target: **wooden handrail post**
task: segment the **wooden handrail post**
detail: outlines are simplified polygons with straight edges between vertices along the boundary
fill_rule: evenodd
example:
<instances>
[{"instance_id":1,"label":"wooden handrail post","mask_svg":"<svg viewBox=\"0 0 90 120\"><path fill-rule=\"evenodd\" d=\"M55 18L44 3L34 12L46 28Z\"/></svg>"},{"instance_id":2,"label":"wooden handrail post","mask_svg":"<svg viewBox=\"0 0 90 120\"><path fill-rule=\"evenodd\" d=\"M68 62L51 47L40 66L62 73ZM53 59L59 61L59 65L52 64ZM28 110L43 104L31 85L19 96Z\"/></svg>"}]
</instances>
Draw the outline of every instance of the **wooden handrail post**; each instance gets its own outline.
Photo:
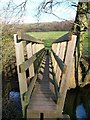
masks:
<instances>
[{"instance_id":1,"label":"wooden handrail post","mask_svg":"<svg viewBox=\"0 0 90 120\"><path fill-rule=\"evenodd\" d=\"M32 46L33 52L33 56L36 52L36 44L35 42Z\"/></svg>"},{"instance_id":2,"label":"wooden handrail post","mask_svg":"<svg viewBox=\"0 0 90 120\"><path fill-rule=\"evenodd\" d=\"M63 61L65 54L66 46L66 42L62 42L60 47L60 51L59 52L58 57ZM57 82L59 86L60 83L61 72L60 68L57 67L56 76Z\"/></svg>"},{"instance_id":3,"label":"wooden handrail post","mask_svg":"<svg viewBox=\"0 0 90 120\"><path fill-rule=\"evenodd\" d=\"M24 58L24 53L23 42L19 42L18 44L18 35L16 34L14 34L14 41L15 45L16 57L17 67L18 75L19 85L20 91L21 101L22 105L23 117L25 117L25 113L26 101L23 100L23 94L27 91L27 87L26 74L25 72L21 73L19 71L19 65L26 60Z\"/></svg>"},{"instance_id":4,"label":"wooden handrail post","mask_svg":"<svg viewBox=\"0 0 90 120\"><path fill-rule=\"evenodd\" d=\"M32 43L30 42L31 43L27 44L26 48L27 46L27 55L28 59L33 56L33 54ZM34 64L32 62L32 64L29 68L29 76L31 79L34 75Z\"/></svg>"}]
</instances>

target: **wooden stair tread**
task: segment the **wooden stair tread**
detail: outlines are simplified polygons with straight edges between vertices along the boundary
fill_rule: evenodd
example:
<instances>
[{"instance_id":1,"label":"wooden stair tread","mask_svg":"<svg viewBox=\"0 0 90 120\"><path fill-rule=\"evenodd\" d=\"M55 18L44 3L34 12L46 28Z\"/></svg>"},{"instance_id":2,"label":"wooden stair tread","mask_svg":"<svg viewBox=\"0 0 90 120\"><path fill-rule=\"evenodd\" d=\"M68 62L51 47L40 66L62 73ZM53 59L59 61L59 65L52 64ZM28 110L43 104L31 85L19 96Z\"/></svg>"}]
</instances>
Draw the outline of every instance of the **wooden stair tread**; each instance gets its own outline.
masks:
<instances>
[{"instance_id":1,"label":"wooden stair tread","mask_svg":"<svg viewBox=\"0 0 90 120\"><path fill-rule=\"evenodd\" d=\"M53 102L53 97L55 100L55 97L50 90L50 89L45 90L47 89L43 89L43 91L40 89L39 91L38 88L37 86L33 92L32 96L30 100L30 105L29 103L28 109L38 111L42 112L41 111L45 112L43 111L49 111L56 110L56 105L54 101Z\"/></svg>"},{"instance_id":2,"label":"wooden stair tread","mask_svg":"<svg viewBox=\"0 0 90 120\"><path fill-rule=\"evenodd\" d=\"M42 98L33 97L32 100L33 101L37 100L38 101L43 101L41 102L46 101L48 101L53 100L51 101L56 101L56 98L54 97L49 97L47 100L46 96L44 99ZM31 102L31 101L30 100L30 102Z\"/></svg>"},{"instance_id":3,"label":"wooden stair tread","mask_svg":"<svg viewBox=\"0 0 90 120\"><path fill-rule=\"evenodd\" d=\"M48 69L49 65L48 65L49 63L48 58L47 58L44 70L43 77L39 75L41 79L38 78L37 82L36 82L34 90L31 97L30 102L28 106L27 111L32 113L36 112L38 113L51 112L53 111L54 112L56 111L56 107L57 107L55 102L53 101L56 100L55 95L51 92L49 82L49 74L48 76L49 72L49 67Z\"/></svg>"},{"instance_id":4,"label":"wooden stair tread","mask_svg":"<svg viewBox=\"0 0 90 120\"><path fill-rule=\"evenodd\" d=\"M52 111L50 112L55 111L56 111L56 107L54 106L34 106L32 107L31 107L27 110L32 111L33 110L39 112L40 113L44 113L46 111L50 111L48 112Z\"/></svg>"}]
</instances>

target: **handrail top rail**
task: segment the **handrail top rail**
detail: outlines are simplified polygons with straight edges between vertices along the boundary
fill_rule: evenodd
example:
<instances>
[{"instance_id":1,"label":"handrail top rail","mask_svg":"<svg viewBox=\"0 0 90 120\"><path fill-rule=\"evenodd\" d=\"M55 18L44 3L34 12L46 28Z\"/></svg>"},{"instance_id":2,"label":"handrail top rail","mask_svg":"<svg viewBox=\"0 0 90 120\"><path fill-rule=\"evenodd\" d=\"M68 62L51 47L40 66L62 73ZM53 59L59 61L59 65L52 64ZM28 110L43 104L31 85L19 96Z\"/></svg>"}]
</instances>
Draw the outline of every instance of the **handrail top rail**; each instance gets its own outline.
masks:
<instances>
[{"instance_id":1,"label":"handrail top rail","mask_svg":"<svg viewBox=\"0 0 90 120\"><path fill-rule=\"evenodd\" d=\"M19 71L21 73L28 69L31 64L37 59L37 55L39 55L39 53L40 53L45 50L45 48L43 48L36 53L34 55L27 60L23 62L19 65ZM40 54L41 55L41 54Z\"/></svg>"},{"instance_id":2,"label":"handrail top rail","mask_svg":"<svg viewBox=\"0 0 90 120\"><path fill-rule=\"evenodd\" d=\"M44 42L41 41L25 33L21 32L17 32L18 37L18 41L17 42L21 41L25 41L35 43L43 44Z\"/></svg>"},{"instance_id":3,"label":"handrail top rail","mask_svg":"<svg viewBox=\"0 0 90 120\"><path fill-rule=\"evenodd\" d=\"M67 65L63 63L63 62L56 54L52 49L51 52L52 52L55 59L59 67L64 74L66 71Z\"/></svg>"},{"instance_id":4,"label":"handrail top rail","mask_svg":"<svg viewBox=\"0 0 90 120\"><path fill-rule=\"evenodd\" d=\"M65 34L64 35L57 39L53 42L52 43L52 44L57 43L66 42L72 39L70 39L71 33L72 32L69 32Z\"/></svg>"}]
</instances>

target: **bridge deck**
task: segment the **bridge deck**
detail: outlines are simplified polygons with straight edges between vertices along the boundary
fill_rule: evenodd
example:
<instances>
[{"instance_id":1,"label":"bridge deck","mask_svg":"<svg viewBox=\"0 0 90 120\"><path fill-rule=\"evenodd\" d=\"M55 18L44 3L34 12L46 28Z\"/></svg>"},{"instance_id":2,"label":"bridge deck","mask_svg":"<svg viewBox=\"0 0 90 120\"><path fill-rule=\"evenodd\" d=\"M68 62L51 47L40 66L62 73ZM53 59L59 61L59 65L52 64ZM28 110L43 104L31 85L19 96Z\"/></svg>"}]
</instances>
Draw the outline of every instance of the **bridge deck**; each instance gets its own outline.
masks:
<instances>
[{"instance_id":1,"label":"bridge deck","mask_svg":"<svg viewBox=\"0 0 90 120\"><path fill-rule=\"evenodd\" d=\"M36 112L40 114L40 113L44 113L48 112L49 114L49 112L53 113L54 112L55 114L56 108L56 104L54 100L56 99L54 94L53 93L50 89L49 74L49 57L47 54L43 60L41 67L41 69L38 75L38 79L36 84L32 95L30 101L30 103L27 110L28 111L27 113L29 114L29 118L31 113L32 118L34 116L35 118ZM32 113L34 113L35 111L35 115L32 116L31 112Z\"/></svg>"}]
</instances>

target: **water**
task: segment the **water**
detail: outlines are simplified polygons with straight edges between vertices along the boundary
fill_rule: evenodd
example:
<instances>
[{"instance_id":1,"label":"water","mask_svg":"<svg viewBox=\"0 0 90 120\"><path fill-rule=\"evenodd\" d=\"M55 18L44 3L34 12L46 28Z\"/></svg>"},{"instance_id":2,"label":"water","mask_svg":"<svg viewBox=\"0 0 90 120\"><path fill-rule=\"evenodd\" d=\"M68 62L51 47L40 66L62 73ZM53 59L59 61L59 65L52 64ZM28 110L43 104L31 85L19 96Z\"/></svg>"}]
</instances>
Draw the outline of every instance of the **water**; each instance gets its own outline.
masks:
<instances>
[{"instance_id":1,"label":"water","mask_svg":"<svg viewBox=\"0 0 90 120\"><path fill-rule=\"evenodd\" d=\"M86 119L88 115L87 116L87 112L86 112L83 104L81 104L77 106L76 109L76 118L85 118Z\"/></svg>"},{"instance_id":2,"label":"water","mask_svg":"<svg viewBox=\"0 0 90 120\"><path fill-rule=\"evenodd\" d=\"M90 119L90 87L89 89L87 88L82 88L80 89L76 90L78 89L69 90L67 93L67 95L64 109L64 113L69 114L71 119L73 120L74 119L80 119L78 118L85 120L83 119L87 120L85 119ZM11 91L9 94L9 96L10 100L14 102L14 103L18 105L18 106L21 111L21 106L20 93L16 91Z\"/></svg>"},{"instance_id":3,"label":"water","mask_svg":"<svg viewBox=\"0 0 90 120\"><path fill-rule=\"evenodd\" d=\"M20 93L16 91L12 91L9 93L9 97L10 101L14 102L18 107L21 111L22 109L21 104Z\"/></svg>"},{"instance_id":4,"label":"water","mask_svg":"<svg viewBox=\"0 0 90 120\"><path fill-rule=\"evenodd\" d=\"M86 119L84 120L89 119L90 119L90 86L89 88L85 88L75 89L68 91L66 99L66 102L64 108L64 112L70 115L70 116L72 120L74 119L78 120L76 119L84 119L82 120Z\"/></svg>"}]
</instances>

